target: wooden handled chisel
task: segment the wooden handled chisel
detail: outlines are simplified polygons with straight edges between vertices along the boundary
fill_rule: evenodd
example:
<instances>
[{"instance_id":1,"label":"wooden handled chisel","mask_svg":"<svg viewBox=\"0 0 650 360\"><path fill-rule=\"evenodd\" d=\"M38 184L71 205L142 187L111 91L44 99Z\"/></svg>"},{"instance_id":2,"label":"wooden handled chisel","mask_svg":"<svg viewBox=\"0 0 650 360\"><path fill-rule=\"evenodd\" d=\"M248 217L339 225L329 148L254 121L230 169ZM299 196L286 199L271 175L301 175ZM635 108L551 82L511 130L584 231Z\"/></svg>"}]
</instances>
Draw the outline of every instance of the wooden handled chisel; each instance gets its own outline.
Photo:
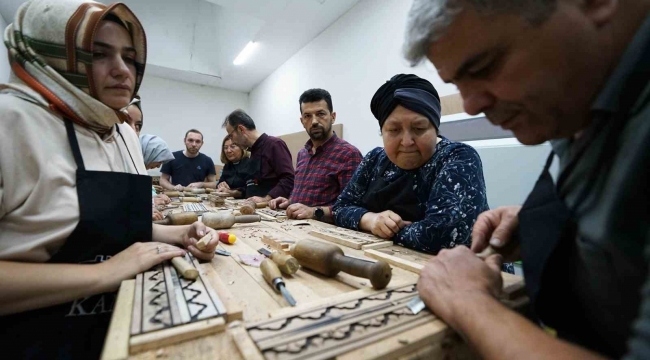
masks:
<instances>
[{"instance_id":1,"label":"wooden handled chisel","mask_svg":"<svg viewBox=\"0 0 650 360\"><path fill-rule=\"evenodd\" d=\"M279 291L290 306L296 306L296 301L288 291L282 277L280 270L274 261L266 257L261 263L260 268L264 278L275 290Z\"/></svg>"}]
</instances>

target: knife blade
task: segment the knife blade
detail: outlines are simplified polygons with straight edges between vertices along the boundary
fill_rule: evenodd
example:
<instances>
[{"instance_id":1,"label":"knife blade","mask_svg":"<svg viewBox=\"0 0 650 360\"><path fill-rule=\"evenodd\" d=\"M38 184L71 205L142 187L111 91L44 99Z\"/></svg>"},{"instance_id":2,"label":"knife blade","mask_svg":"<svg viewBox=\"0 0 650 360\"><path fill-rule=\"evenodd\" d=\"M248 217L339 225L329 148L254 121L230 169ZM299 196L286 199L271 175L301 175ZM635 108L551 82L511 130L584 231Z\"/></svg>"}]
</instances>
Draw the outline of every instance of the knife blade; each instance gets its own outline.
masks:
<instances>
[{"instance_id":1,"label":"knife blade","mask_svg":"<svg viewBox=\"0 0 650 360\"><path fill-rule=\"evenodd\" d=\"M407 303L407 306L411 311L414 315L416 315L423 310L426 306L423 301L419 296L420 295L417 295Z\"/></svg>"}]
</instances>

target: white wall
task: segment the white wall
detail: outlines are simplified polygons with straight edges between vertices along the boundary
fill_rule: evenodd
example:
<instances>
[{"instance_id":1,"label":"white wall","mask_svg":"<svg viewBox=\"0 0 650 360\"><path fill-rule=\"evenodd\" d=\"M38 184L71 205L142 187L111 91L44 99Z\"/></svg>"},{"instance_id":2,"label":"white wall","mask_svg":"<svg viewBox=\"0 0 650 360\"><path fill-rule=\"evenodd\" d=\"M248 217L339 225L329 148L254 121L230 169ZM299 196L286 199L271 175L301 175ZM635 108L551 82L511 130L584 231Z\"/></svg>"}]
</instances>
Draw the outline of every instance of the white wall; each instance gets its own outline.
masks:
<instances>
[{"instance_id":1,"label":"white wall","mask_svg":"<svg viewBox=\"0 0 650 360\"><path fill-rule=\"evenodd\" d=\"M442 83L435 71L422 65L412 69L400 54L406 17L411 2L404 0L363 0L312 41L254 89L250 94L250 109L251 115L260 129L271 134L284 134L304 130L299 121L298 98L303 91L315 87L324 88L332 94L334 109L337 113L337 122L343 123L345 138L365 153L381 144L378 125L369 108L370 101L377 88L392 76L399 73L414 73L431 81L441 96L457 93L455 86Z\"/></svg>"},{"instance_id":2,"label":"white wall","mask_svg":"<svg viewBox=\"0 0 650 360\"><path fill-rule=\"evenodd\" d=\"M399 73L413 73L431 81L441 96L457 93L455 86L443 83L430 64L412 68L403 59L401 49L407 13L412 1L400 0L363 0L312 41L255 88L249 95L249 106L251 115L261 130L276 135L304 131L299 121L298 98L303 91L315 87L324 88L332 94L337 121L344 124L344 137L364 153L382 144L377 123L369 109L370 100L377 89L392 76ZM550 148L548 144L532 147L520 145L506 146L474 145L482 159L490 207L523 203L538 177Z\"/></svg>"},{"instance_id":3,"label":"white wall","mask_svg":"<svg viewBox=\"0 0 650 360\"><path fill-rule=\"evenodd\" d=\"M4 83L8 81L10 72L10 67L8 61L7 54L7 50L3 42L0 46L0 83ZM4 31L8 24L0 14L0 36L4 36Z\"/></svg>"},{"instance_id":4,"label":"white wall","mask_svg":"<svg viewBox=\"0 0 650 360\"><path fill-rule=\"evenodd\" d=\"M522 204L532 189L542 170L551 149L550 143L546 143L536 146L513 145L503 146L486 146L476 145L469 142L477 151L482 160L488 198L488 205L493 209L500 206ZM551 174L556 175L559 167L557 158L551 168Z\"/></svg>"},{"instance_id":5,"label":"white wall","mask_svg":"<svg viewBox=\"0 0 650 360\"><path fill-rule=\"evenodd\" d=\"M140 91L144 116L143 133L153 134L162 137L168 144L172 151L185 149L183 139L186 131L192 128L200 130L204 136L204 143L201 152L211 157L216 164L220 164L221 143L227 132L221 126L225 117L231 112L238 108L247 109L248 95L244 93L191 84L145 75ZM156 170L149 174L159 174Z\"/></svg>"}]
</instances>

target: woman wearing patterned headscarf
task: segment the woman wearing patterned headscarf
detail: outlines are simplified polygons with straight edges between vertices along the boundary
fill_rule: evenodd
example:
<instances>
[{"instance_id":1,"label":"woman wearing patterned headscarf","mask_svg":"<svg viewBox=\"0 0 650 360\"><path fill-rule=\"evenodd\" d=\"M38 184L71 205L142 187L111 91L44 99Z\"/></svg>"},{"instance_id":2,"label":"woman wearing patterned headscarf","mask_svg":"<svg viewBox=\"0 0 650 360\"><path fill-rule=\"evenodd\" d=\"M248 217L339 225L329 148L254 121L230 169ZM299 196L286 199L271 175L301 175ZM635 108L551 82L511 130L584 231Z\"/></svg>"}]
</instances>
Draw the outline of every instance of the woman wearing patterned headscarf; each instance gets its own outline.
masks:
<instances>
[{"instance_id":1,"label":"woman wearing patterned headscarf","mask_svg":"<svg viewBox=\"0 0 650 360\"><path fill-rule=\"evenodd\" d=\"M199 258L212 259L216 243L203 252L194 247L195 239L212 230L200 224L176 227L151 226L151 178L147 176L138 140L133 130L124 122L126 115L119 110L129 104L140 85L146 60L146 43L143 29L135 15L123 4L106 5L78 0L35 0L23 4L4 34L12 72L9 84L0 84L0 266L0 336L3 340L3 352L14 358L98 358L107 330L116 292L121 282L161 262L189 251Z\"/></svg>"},{"instance_id":2,"label":"woman wearing patterned headscarf","mask_svg":"<svg viewBox=\"0 0 650 360\"><path fill-rule=\"evenodd\" d=\"M395 76L379 88L371 102L372 113L379 122L384 148L377 148L369 152L360 164L351 180L337 200L333 208L336 224L351 229L368 231L406 247L435 254L443 248L449 248L460 244L469 245L472 226L479 214L488 208L481 161L476 151L471 147L462 143L452 142L439 134L440 118L440 100L435 89L429 82L414 75L399 74Z\"/></svg>"}]
</instances>

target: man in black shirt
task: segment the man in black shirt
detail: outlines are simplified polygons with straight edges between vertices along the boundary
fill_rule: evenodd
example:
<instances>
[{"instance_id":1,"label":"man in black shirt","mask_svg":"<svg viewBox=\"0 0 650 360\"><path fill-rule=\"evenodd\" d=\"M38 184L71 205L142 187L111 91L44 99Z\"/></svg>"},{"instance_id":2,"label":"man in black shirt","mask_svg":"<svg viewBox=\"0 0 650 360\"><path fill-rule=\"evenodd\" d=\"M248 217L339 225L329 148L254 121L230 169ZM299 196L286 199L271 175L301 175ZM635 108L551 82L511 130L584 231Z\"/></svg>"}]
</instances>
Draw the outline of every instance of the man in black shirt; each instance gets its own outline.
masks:
<instances>
[{"instance_id":1,"label":"man in black shirt","mask_svg":"<svg viewBox=\"0 0 650 360\"><path fill-rule=\"evenodd\" d=\"M163 165L161 171L162 175L160 179L160 184L163 188L171 190L181 190L185 187L193 187L200 188L209 187L216 188L216 174L214 164L211 158L206 155L199 152L203 144L203 136L201 132L195 129L190 129L185 136L185 140L186 150L173 152L175 159Z\"/></svg>"}]
</instances>

